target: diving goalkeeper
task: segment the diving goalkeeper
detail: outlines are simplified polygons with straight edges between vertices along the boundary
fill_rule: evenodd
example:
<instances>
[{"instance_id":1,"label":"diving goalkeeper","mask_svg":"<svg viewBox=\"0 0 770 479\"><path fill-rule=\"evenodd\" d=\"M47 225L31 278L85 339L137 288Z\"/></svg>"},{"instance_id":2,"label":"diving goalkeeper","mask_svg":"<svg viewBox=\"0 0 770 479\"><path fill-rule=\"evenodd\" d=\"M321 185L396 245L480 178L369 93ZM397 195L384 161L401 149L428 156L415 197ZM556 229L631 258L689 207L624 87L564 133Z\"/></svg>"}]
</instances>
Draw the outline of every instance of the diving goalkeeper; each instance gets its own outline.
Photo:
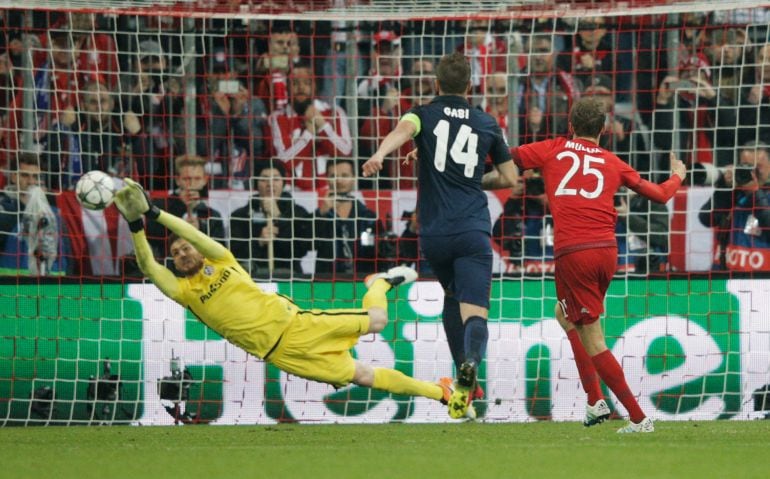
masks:
<instances>
[{"instance_id":1,"label":"diving goalkeeper","mask_svg":"<svg viewBox=\"0 0 770 479\"><path fill-rule=\"evenodd\" d=\"M353 359L350 350L362 335L381 332L388 322L386 294L394 285L412 283L418 276L412 268L400 266L366 278L367 292L363 298L363 309L302 310L286 296L261 290L226 248L181 219L152 205L141 186L130 179L125 179L126 185L116 195L115 204L129 224L139 266L143 273L167 296L191 311L198 319L235 345L291 374L340 387L353 383L394 393L431 398L445 404L451 395L451 379L445 377L438 383L417 380L393 369L379 368ZM170 239L170 254L176 268L183 277L178 277L154 259L144 231L143 216L158 222L173 232Z\"/></svg>"}]
</instances>

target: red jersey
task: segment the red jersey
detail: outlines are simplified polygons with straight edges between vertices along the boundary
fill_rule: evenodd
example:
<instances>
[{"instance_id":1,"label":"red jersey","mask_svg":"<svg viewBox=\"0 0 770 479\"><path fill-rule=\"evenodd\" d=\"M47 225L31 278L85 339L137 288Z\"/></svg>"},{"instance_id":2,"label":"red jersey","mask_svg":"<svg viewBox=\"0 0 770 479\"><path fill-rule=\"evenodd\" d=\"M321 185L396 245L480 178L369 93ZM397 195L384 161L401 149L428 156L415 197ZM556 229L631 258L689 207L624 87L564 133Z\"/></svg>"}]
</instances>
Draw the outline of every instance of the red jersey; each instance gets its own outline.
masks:
<instances>
[{"instance_id":1,"label":"red jersey","mask_svg":"<svg viewBox=\"0 0 770 479\"><path fill-rule=\"evenodd\" d=\"M617 215L614 205L614 196L621 186L625 186L655 201L662 202L668 201L682 183L680 177L674 176L659 186L642 179L637 171L613 154L594 143L583 139L568 140L562 136L554 139L528 144L512 149L512 158L521 169L540 169L554 222L554 257L581 249L616 246L615 230Z\"/></svg>"},{"instance_id":2,"label":"red jersey","mask_svg":"<svg viewBox=\"0 0 770 479\"><path fill-rule=\"evenodd\" d=\"M296 113L290 104L281 109L274 111L269 118L270 131L272 138L274 155L284 162L287 172L287 178L292 178L294 188L305 190L321 189L326 187L326 164L328 160L340 157L350 157L352 150L352 140L345 111L341 107L318 100L314 100L313 104L316 109L327 121L324 127L315 133L306 129L305 117Z\"/></svg>"},{"instance_id":3,"label":"red jersey","mask_svg":"<svg viewBox=\"0 0 770 479\"><path fill-rule=\"evenodd\" d=\"M118 77L120 72L119 66L118 51L115 38L109 34L97 32L77 32L73 35L74 43L74 62L71 73L76 74L80 88L84 88L88 83L96 81L106 84L113 91L117 90ZM41 48L34 50L33 61L37 69L49 61L51 53L50 39L48 33L40 35Z\"/></svg>"}]
</instances>

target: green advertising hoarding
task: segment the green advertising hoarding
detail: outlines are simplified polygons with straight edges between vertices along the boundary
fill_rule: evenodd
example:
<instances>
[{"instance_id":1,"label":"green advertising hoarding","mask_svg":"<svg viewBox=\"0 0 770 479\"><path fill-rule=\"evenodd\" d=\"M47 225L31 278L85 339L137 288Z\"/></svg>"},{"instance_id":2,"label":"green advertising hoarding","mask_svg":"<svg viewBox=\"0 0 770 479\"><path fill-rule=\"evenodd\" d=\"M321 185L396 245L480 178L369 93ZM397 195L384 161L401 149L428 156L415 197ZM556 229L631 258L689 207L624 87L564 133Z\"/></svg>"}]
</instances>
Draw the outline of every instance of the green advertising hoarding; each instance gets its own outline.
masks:
<instances>
[{"instance_id":1,"label":"green advertising hoarding","mask_svg":"<svg viewBox=\"0 0 770 479\"><path fill-rule=\"evenodd\" d=\"M297 407L310 389L298 387L298 381L251 358L235 357L231 348L212 355L213 345L227 346L219 336L183 312L184 334L176 340L164 332L148 334L151 325L161 321L173 324L167 299L144 304L146 294L130 293L130 288L155 288L141 285L2 285L0 301L0 416L4 424L40 424L165 423L186 410L185 422L266 422L306 420L305 410ZM642 368L637 374L644 381L657 378L656 389L643 399L665 417L683 417L702 408L713 412L709 417L729 418L739 413L742 407L741 322L738 298L728 291L728 281L676 279L672 281L632 279L614 281L607 298L607 314L603 320L608 344L627 369ZM490 318L491 342L489 360L480 373L490 399L513 397L522 399L523 411L491 407L488 417L496 420L545 419L570 419L574 412L565 411L554 392L569 389L558 382L576 382L575 377L563 377L572 360L559 352L560 332L553 327L554 286L551 280L494 282ZM390 322L378 345L368 341L353 353L367 355L376 347L385 348L393 366L407 374L419 375L416 364L424 365L425 348L436 349L428 355L450 364L443 338L425 341L426 336L440 330L440 297L420 293L427 289L436 291L435 283L419 282L420 289L391 292ZM350 387L339 390L321 390L322 420L376 421L381 420L442 420L409 398L397 398L363 388ZM292 297L303 307L323 308L356 306L365 289L360 283L282 283L277 290ZM186 401L165 419L150 412L160 409L155 391L158 379L172 375L168 354L154 352L158 342L181 359L191 376ZM237 407L250 409L248 417L229 414L239 390L243 398L255 394L253 404L241 404ZM516 378L504 377L502 362L524 365ZM690 366L697 353L713 358L706 369ZM371 414L386 404L395 404L385 413ZM488 405L481 402L476 408L484 415ZM196 345L207 345L199 353L194 353ZM251 379L240 381L247 370ZM538 334L549 336L539 342Z\"/></svg>"},{"instance_id":2,"label":"green advertising hoarding","mask_svg":"<svg viewBox=\"0 0 770 479\"><path fill-rule=\"evenodd\" d=\"M7 423L48 420L67 422L74 420L93 422L136 419L142 415L142 318L140 305L125 299L123 285L3 285L0 289L0 415ZM105 363L109 360L110 374L116 374L121 378L122 399L111 407L105 417L104 403L86 398L89 385L105 374ZM55 393L55 403L48 415L31 412L31 398L34 391L49 386Z\"/></svg>"}]
</instances>

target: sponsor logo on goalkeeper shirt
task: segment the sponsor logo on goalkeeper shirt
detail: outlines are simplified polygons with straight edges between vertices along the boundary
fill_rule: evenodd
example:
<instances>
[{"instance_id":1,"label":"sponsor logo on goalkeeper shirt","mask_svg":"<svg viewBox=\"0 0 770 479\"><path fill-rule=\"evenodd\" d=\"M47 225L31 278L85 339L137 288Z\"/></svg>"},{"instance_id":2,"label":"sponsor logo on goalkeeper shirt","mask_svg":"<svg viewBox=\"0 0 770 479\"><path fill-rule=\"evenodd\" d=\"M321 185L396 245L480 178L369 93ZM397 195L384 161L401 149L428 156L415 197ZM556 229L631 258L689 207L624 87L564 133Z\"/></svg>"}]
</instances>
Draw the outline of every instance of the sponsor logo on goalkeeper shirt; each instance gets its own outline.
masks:
<instances>
[{"instance_id":1,"label":"sponsor logo on goalkeeper shirt","mask_svg":"<svg viewBox=\"0 0 770 479\"><path fill-rule=\"evenodd\" d=\"M199 297L202 305L211 298L224 284L227 281L231 274L230 270L225 269L220 277L214 282L209 285L209 292Z\"/></svg>"}]
</instances>

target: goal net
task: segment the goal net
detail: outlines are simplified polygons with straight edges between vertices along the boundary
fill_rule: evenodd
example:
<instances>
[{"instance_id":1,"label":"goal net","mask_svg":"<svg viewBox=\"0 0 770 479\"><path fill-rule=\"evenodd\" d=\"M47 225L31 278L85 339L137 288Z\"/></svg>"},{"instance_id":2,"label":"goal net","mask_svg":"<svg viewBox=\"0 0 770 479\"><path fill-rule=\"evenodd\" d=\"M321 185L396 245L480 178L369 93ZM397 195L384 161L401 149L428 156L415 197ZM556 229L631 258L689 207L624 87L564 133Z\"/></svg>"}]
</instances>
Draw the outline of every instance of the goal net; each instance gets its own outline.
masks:
<instances>
[{"instance_id":1,"label":"goal net","mask_svg":"<svg viewBox=\"0 0 770 479\"><path fill-rule=\"evenodd\" d=\"M333 0L276 2L216 1L151 1L96 2L36 0L23 7L0 0L0 376L0 425L322 422L438 422L451 420L439 402L350 386L340 389L288 375L233 346L143 279L136 262L128 226L113 205L101 211L81 208L73 188L85 171L104 170L120 185L127 176L141 183L159 206L181 217L226 246L263 288L290 296L303 308L359 307L365 275L400 264L414 265L422 279L389 294L389 326L380 334L363 336L352 352L357 359L431 381L455 374L441 321L444 292L418 249L416 167L401 163L411 144L390 155L376 179L361 177L360 168L408 109L432 101L436 63L443 54L462 51L471 62L470 104L494 115L511 146L568 134L567 111L580 96L599 96L609 108L602 144L653 182L669 177L669 151L688 164L688 179L668 205L655 205L627 191L617 195L619 263L601 320L608 342L642 408L655 419L743 419L766 416L770 410L770 64L770 3L751 1L461 1L415 2ZM554 318L553 225L538 171L527 171L517 187L488 193L494 255L488 352L479 374L485 397L474 402L479 419L490 421L582 421L586 402L568 340ZM146 231L156 259L173 269L166 230L150 223ZM618 418L628 413L605 388L608 401Z\"/></svg>"}]
</instances>

